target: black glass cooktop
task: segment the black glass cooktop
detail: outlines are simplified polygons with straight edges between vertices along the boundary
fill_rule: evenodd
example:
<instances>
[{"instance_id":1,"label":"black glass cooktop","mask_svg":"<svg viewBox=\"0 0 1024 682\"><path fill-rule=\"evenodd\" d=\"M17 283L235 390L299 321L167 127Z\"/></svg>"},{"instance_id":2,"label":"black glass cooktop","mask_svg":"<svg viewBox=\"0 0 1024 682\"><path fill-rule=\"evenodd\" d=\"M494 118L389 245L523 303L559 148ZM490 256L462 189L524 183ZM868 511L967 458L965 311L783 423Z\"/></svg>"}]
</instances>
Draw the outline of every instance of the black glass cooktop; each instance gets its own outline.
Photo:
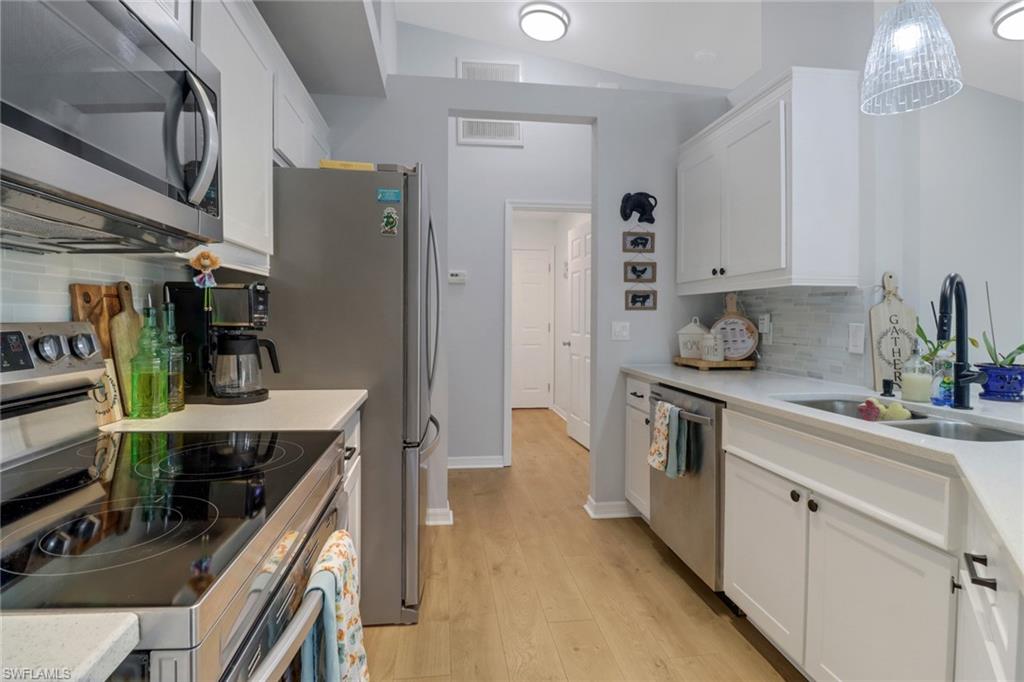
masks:
<instances>
[{"instance_id":1,"label":"black glass cooktop","mask_svg":"<svg viewBox=\"0 0 1024 682\"><path fill-rule=\"evenodd\" d=\"M337 437L337 432L199 432L111 433L4 471L0 476L0 600L4 609L173 606L194 604Z\"/></svg>"}]
</instances>

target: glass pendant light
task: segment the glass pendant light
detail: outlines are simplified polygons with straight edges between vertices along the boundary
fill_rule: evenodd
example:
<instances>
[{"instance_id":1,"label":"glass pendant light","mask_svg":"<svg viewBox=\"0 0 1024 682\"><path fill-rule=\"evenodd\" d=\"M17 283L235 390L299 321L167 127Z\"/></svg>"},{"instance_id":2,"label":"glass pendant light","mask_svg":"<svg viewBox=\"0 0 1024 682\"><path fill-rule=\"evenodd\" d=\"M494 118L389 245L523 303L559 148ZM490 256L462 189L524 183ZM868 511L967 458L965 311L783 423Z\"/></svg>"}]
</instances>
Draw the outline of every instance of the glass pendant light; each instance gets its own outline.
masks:
<instances>
[{"instance_id":1,"label":"glass pendant light","mask_svg":"<svg viewBox=\"0 0 1024 682\"><path fill-rule=\"evenodd\" d=\"M904 0L883 14L876 29L866 63L861 95L861 109L865 114L884 115L908 112L934 105L958 93L962 88L961 69L953 42L937 10L929 0Z\"/></svg>"}]
</instances>

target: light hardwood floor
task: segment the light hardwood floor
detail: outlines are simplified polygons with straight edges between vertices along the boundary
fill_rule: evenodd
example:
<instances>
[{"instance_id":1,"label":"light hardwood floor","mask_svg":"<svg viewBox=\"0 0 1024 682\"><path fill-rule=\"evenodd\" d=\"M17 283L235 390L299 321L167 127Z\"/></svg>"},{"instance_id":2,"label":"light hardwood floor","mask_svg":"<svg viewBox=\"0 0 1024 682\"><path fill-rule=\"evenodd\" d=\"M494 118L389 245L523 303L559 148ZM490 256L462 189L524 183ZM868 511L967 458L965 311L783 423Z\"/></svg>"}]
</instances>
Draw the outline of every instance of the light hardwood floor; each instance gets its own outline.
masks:
<instances>
[{"instance_id":1,"label":"light hardwood floor","mask_svg":"<svg viewBox=\"0 0 1024 682\"><path fill-rule=\"evenodd\" d=\"M515 410L513 418L513 467L495 470L451 470L449 477L449 496L455 519L454 526L428 528L428 555L420 624L365 628L370 675L373 681L408 679L463 680L753 680L803 679L744 619L738 619L668 550L640 519L592 521L582 507L589 488L588 452L566 437L564 422L547 410Z\"/></svg>"}]
</instances>

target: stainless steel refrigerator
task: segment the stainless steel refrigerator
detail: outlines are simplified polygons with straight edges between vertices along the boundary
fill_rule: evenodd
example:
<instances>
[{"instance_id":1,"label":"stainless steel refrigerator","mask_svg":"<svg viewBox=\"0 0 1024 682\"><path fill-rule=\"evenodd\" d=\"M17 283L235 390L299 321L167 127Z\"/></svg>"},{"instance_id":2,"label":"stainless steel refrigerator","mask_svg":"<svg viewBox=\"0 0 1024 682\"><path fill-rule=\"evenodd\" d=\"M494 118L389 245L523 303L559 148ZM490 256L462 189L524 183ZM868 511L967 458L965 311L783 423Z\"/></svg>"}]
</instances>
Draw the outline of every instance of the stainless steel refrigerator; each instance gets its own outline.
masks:
<instances>
[{"instance_id":1,"label":"stainless steel refrigerator","mask_svg":"<svg viewBox=\"0 0 1024 682\"><path fill-rule=\"evenodd\" d=\"M376 171L274 169L275 252L271 259L269 324L265 335L277 343L282 373L269 375L270 389L366 388L370 392L361 419L362 477L362 515L361 608L364 624L416 622L422 587L420 564L426 499L426 461L438 443L440 426L430 409L430 393L437 361L439 275L437 252L422 167L378 166Z\"/></svg>"}]
</instances>

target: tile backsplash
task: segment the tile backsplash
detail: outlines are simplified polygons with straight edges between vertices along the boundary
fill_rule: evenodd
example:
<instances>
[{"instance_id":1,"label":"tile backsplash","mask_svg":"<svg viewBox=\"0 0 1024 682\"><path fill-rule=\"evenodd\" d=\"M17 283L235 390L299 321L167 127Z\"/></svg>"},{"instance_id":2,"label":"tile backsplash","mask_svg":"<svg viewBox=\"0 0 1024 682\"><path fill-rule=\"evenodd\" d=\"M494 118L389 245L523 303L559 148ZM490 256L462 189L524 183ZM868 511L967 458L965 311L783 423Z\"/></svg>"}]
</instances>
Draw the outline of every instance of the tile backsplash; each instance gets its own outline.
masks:
<instances>
[{"instance_id":1,"label":"tile backsplash","mask_svg":"<svg viewBox=\"0 0 1024 682\"><path fill-rule=\"evenodd\" d=\"M163 281L181 280L191 275L187 265L173 256L146 256L79 254L36 255L0 249L0 322L70 321L69 283L87 283L110 284L124 280L132 284L136 307L140 310L149 293L155 302L161 301Z\"/></svg>"},{"instance_id":2,"label":"tile backsplash","mask_svg":"<svg viewBox=\"0 0 1024 682\"><path fill-rule=\"evenodd\" d=\"M756 325L759 314L771 313L773 326L772 343L766 345L764 333L759 348L760 356L758 367L766 370L860 385L866 385L871 356L848 353L848 323L863 323L866 328L868 303L865 290L852 288L810 287L785 287L741 292L738 297L742 310Z\"/></svg>"}]
</instances>

